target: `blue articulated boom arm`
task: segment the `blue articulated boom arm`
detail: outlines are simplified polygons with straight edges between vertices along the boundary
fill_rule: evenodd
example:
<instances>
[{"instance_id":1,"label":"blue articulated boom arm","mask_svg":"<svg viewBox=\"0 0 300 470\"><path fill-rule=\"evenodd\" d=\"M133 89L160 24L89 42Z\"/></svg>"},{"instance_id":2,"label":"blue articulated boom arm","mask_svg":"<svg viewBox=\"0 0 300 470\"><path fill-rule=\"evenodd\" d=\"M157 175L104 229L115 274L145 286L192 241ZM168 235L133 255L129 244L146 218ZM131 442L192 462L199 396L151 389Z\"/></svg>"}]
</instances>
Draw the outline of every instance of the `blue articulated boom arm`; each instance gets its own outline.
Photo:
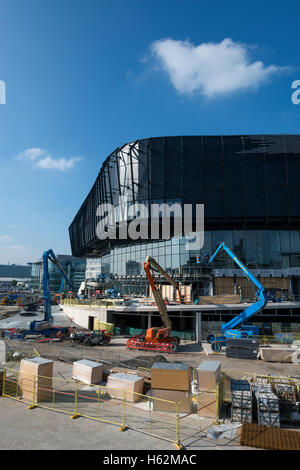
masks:
<instances>
[{"instance_id":1,"label":"blue articulated boom arm","mask_svg":"<svg viewBox=\"0 0 300 470\"><path fill-rule=\"evenodd\" d=\"M60 264L53 251L54 250L50 250L43 252L43 286L45 313L45 321L52 322L53 319L51 313L51 303L50 284L50 280L48 266L48 260L50 259L53 264L56 265L61 272L64 280L65 280L74 292L74 288L65 271Z\"/></svg>"},{"instance_id":2,"label":"blue articulated boom arm","mask_svg":"<svg viewBox=\"0 0 300 470\"><path fill-rule=\"evenodd\" d=\"M208 263L211 263L219 252L223 249L243 271L250 282L256 286L257 288L256 296L259 300L250 306L223 326L222 327L223 332L225 332L229 329L235 328L237 327L264 308L268 301L267 295L264 287L248 270L245 266L227 246L222 242L210 259Z\"/></svg>"}]
</instances>

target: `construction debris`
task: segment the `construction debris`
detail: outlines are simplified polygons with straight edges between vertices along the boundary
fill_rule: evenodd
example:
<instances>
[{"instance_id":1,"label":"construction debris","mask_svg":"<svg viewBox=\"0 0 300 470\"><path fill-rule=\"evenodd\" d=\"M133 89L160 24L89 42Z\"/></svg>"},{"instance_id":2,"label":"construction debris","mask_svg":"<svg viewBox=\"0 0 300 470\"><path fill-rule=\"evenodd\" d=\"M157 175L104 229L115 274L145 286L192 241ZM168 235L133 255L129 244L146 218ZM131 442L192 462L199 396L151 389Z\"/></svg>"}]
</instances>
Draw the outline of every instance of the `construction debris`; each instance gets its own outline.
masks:
<instances>
[{"instance_id":1,"label":"construction debris","mask_svg":"<svg viewBox=\"0 0 300 470\"><path fill-rule=\"evenodd\" d=\"M237 431L242 425L242 423L228 423L230 424L225 424L214 426L209 427L207 434L207 437L216 440L220 438L221 439L227 439L232 440L235 438Z\"/></svg>"}]
</instances>

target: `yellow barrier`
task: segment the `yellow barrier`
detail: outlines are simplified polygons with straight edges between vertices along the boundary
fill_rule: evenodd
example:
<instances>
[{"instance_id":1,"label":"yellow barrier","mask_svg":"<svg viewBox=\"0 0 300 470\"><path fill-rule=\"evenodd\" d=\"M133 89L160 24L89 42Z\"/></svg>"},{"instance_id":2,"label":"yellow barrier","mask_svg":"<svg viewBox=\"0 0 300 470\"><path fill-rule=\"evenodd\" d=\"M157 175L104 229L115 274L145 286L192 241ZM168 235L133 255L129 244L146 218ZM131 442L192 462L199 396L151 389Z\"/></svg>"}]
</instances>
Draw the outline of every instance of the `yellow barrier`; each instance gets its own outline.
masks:
<instances>
[{"instance_id":1,"label":"yellow barrier","mask_svg":"<svg viewBox=\"0 0 300 470\"><path fill-rule=\"evenodd\" d=\"M134 392L127 392L123 390L100 385L87 385L81 382L68 380L55 377L51 378L40 376L20 376L19 371L9 368L4 368L2 396L10 398L26 403L29 410L38 407L67 414L73 419L83 417L118 426L121 432L129 428L173 443L179 449L183 448L180 441L180 402L176 403L171 401L152 397Z\"/></svg>"},{"instance_id":2,"label":"yellow barrier","mask_svg":"<svg viewBox=\"0 0 300 470\"><path fill-rule=\"evenodd\" d=\"M94 330L98 330L98 329L102 330L106 330L107 332L112 334L114 329L114 324L110 323L102 322L98 320L95 320Z\"/></svg>"}]
</instances>

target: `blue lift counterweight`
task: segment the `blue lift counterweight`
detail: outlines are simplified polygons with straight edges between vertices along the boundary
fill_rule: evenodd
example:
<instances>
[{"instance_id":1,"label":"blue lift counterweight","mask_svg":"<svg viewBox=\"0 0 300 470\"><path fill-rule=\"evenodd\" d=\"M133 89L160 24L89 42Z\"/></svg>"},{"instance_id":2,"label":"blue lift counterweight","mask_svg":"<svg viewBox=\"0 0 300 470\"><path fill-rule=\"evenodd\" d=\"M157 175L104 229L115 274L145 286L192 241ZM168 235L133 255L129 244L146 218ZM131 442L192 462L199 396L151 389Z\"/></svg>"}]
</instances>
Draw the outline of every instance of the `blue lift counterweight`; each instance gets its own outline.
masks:
<instances>
[{"instance_id":1,"label":"blue lift counterweight","mask_svg":"<svg viewBox=\"0 0 300 470\"><path fill-rule=\"evenodd\" d=\"M243 271L251 284L252 284L257 288L256 295L257 301L253 304L244 310L238 315L225 324L222 325L222 331L225 335L216 337L213 335L209 335L209 341L212 342L216 351L220 350L222 346L226 346L226 338L246 338L249 336L259 335L259 328L251 325L244 325L243 323L251 317L261 311L266 305L268 301L268 297L264 287L248 270L245 266L227 246L224 242L222 242L208 262L211 263L219 252L223 249Z\"/></svg>"}]
</instances>

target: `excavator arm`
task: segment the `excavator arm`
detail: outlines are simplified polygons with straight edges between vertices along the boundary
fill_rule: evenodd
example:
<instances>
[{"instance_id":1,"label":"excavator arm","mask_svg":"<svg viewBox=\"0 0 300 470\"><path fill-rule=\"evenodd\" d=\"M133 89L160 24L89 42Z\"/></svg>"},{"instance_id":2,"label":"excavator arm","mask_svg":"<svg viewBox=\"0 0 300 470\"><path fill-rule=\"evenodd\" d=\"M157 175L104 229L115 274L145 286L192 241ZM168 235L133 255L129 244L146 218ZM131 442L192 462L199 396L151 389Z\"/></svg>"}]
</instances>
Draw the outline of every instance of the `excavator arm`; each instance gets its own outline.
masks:
<instances>
[{"instance_id":1,"label":"excavator arm","mask_svg":"<svg viewBox=\"0 0 300 470\"><path fill-rule=\"evenodd\" d=\"M161 294L155 274L155 271L159 273L179 292L179 284L175 281L169 275L152 257L148 256L144 264L144 269L156 302L163 323L163 327L151 327L147 329L146 335L140 334L128 339L126 344L129 349L170 353L175 352L179 345L180 339L177 337L171 337L170 335L172 327L171 321L168 315L166 306Z\"/></svg>"},{"instance_id":2,"label":"excavator arm","mask_svg":"<svg viewBox=\"0 0 300 470\"><path fill-rule=\"evenodd\" d=\"M162 318L164 328L169 330L170 333L172 326L171 320L168 315L166 306L159 288L154 271L158 272L172 285L179 291L179 286L177 282L172 279L172 278L152 257L148 256L144 264L144 269L156 303L160 314Z\"/></svg>"}]
</instances>

